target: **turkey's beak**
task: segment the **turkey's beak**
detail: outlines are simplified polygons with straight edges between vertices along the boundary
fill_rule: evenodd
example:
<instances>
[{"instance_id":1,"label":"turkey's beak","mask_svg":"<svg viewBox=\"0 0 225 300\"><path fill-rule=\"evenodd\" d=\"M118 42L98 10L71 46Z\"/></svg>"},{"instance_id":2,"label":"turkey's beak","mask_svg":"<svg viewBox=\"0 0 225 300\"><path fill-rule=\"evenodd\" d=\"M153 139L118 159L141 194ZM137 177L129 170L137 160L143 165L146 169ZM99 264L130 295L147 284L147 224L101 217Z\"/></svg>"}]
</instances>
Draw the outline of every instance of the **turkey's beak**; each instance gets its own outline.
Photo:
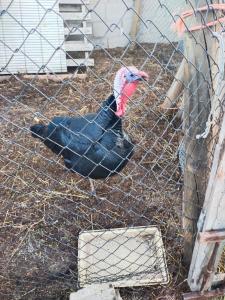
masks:
<instances>
[{"instance_id":1,"label":"turkey's beak","mask_svg":"<svg viewBox=\"0 0 225 300\"><path fill-rule=\"evenodd\" d=\"M141 80L148 81L149 77L147 73L143 71L139 71L138 73L139 79L137 80L143 81Z\"/></svg>"}]
</instances>

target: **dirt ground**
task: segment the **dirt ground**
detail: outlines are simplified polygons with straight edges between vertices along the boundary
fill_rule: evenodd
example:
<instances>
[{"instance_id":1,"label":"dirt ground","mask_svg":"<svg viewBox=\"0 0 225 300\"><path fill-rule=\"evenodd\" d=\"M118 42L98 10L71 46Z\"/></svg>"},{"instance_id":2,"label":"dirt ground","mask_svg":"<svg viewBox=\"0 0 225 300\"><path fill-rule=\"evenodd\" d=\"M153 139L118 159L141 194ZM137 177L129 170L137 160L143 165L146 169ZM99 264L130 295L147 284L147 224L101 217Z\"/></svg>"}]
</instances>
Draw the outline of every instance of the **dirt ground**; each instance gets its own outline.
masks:
<instances>
[{"instance_id":1,"label":"dirt ground","mask_svg":"<svg viewBox=\"0 0 225 300\"><path fill-rule=\"evenodd\" d=\"M1 166L0 180L1 188L0 219L0 256L0 299L9 300L27 299L32 300L68 299L68 294L78 288L77 275L77 249L78 235L81 230L117 228L129 226L156 225L161 229L166 252L170 281L168 285L145 288L120 289L124 300L150 299L155 300L171 299L176 300L181 299L181 294L186 288L186 271L182 264L181 202L183 190L178 188L179 177L177 156L176 154L180 132L172 117L167 117L159 111L159 104L163 101L166 92L170 86L180 58L171 46L159 45L154 48L150 45L142 45L132 50L118 49L105 52L94 51L95 67L88 71L87 78L82 80L77 78L60 83L26 79L22 76L12 77L8 81L0 82L1 150L0 154ZM95 111L111 91L110 83L121 64L120 60L126 65L134 65L138 68L142 67L151 76L148 84L140 85L128 108L124 123L124 129L131 137L135 144L135 154L121 174L103 181L95 181L98 196L107 198L91 197L89 181L67 171L61 159L57 157L38 140L31 137L29 130L30 125L35 123L35 116L45 123L55 115L75 115Z\"/></svg>"}]
</instances>

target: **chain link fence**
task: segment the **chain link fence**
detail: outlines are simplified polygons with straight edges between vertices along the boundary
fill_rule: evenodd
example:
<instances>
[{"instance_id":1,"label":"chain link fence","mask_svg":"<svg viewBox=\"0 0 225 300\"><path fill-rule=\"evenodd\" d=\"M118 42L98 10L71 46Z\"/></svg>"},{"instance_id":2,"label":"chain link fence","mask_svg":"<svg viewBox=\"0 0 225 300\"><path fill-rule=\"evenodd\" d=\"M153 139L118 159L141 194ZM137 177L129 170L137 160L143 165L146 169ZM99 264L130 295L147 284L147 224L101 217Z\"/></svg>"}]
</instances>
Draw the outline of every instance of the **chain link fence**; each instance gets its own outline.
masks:
<instances>
[{"instance_id":1,"label":"chain link fence","mask_svg":"<svg viewBox=\"0 0 225 300\"><path fill-rule=\"evenodd\" d=\"M183 137L183 120L182 91L176 104L167 111L160 108L180 66L183 59L190 63L183 50L183 45L168 26L175 20L173 15L185 10L182 2L154 1L154 9L149 1L144 1L139 15L135 9L133 1L60 1L23 1L1 1L0 28L0 46L2 79L0 83L1 150L0 154L1 166L1 212L1 260L0 283L1 299L67 299L70 292L90 283L117 282L123 299L179 299L186 288L187 269L183 265L182 197L184 184L178 154ZM134 96L130 97L122 123L125 136L121 128L106 127L97 118L104 109L111 111L113 107L104 106L102 102L115 92L114 79L118 70L123 66L128 72L131 65L148 74L149 80L140 82ZM118 155L121 164L126 161L126 167L108 170L107 178L93 180L91 187L88 178L97 167L104 166L104 157L117 154L116 145L123 148L127 141L135 154ZM54 128L45 135L35 131L41 139L31 137L31 125L42 126L50 124ZM87 153L93 147L99 148L106 153L97 162ZM71 140L78 144L87 143L87 149L81 154L70 150ZM91 126L88 134L82 133L84 121L86 127L95 125L101 132L97 139L93 136L94 130ZM64 5L63 12L81 16L73 23L66 20L59 5ZM136 38L129 36L134 16L138 17ZM103 136L112 131L117 144L112 144L106 140L102 146ZM60 127L59 136L70 136L68 141L56 140L54 135ZM85 166L91 162L94 168L82 177ZM114 45L118 38L121 42L111 49L106 47L111 37ZM74 126L70 127L69 117L81 117ZM76 165L83 157L87 158L82 164L81 170L77 173ZM45 145L47 140L55 144L53 152ZM76 162L68 163L67 150L70 157L76 155ZM77 52L76 47L82 41L86 46ZM91 34L84 33L88 26L94 26ZM94 62L94 66L85 66L90 59ZM135 245L128 242L133 238L137 239ZM202 86L196 83L196 94ZM125 288L125 281L130 281L129 288ZM93 118L86 114L98 112ZM17 5L21 5L20 13L15 9ZM145 278L151 286L145 287ZM113 8L106 14L109 5ZM16 72L23 65L24 70ZM120 5L120 12L115 6ZM167 26L162 26L163 19ZM191 82L186 88L190 90Z\"/></svg>"}]
</instances>

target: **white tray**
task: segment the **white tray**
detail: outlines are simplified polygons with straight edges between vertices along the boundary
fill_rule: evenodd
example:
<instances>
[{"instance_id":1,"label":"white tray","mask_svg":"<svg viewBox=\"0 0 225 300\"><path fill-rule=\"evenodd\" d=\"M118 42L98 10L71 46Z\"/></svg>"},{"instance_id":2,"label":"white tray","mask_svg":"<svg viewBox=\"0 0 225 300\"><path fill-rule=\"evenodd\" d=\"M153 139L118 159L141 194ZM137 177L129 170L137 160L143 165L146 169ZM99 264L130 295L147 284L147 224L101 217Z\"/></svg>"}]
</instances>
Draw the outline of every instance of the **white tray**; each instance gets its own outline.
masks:
<instances>
[{"instance_id":1,"label":"white tray","mask_svg":"<svg viewBox=\"0 0 225 300\"><path fill-rule=\"evenodd\" d=\"M157 227L153 226L141 227L123 228L108 230L97 230L80 232L78 246L78 266L79 282L82 287L95 283L103 283L107 282L116 287L143 286L148 285L164 284L168 283L169 278L161 233Z\"/></svg>"}]
</instances>

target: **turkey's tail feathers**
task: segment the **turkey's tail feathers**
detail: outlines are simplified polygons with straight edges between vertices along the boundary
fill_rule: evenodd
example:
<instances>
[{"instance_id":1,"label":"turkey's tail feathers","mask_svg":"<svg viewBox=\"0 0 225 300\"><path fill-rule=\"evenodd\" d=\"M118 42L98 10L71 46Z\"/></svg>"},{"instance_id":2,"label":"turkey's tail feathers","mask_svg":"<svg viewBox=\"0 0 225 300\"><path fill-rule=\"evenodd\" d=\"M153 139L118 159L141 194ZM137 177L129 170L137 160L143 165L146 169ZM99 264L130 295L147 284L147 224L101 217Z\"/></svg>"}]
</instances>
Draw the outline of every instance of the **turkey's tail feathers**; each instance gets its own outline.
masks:
<instances>
[{"instance_id":1,"label":"turkey's tail feathers","mask_svg":"<svg viewBox=\"0 0 225 300\"><path fill-rule=\"evenodd\" d=\"M35 124L37 125L32 125L30 128L30 130L32 134L32 135L34 138L38 138L42 140L44 140L46 138L47 134L47 126L39 124Z\"/></svg>"}]
</instances>

